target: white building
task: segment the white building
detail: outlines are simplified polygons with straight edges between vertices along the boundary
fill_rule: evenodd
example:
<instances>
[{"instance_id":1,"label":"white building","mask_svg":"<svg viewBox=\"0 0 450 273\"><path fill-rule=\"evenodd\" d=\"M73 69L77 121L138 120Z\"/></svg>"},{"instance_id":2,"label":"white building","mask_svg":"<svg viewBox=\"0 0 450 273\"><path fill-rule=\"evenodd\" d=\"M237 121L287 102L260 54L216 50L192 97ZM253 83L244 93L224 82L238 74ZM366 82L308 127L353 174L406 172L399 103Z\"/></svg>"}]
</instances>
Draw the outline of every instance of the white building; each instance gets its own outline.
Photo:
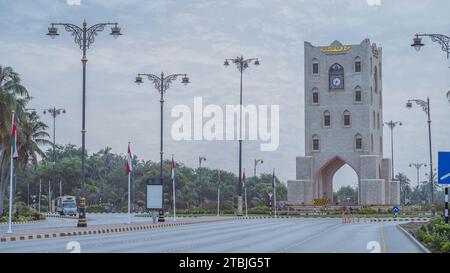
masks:
<instances>
[{"instance_id":1,"label":"white building","mask_svg":"<svg viewBox=\"0 0 450 273\"><path fill-rule=\"evenodd\" d=\"M383 116L382 97L383 93L382 76L382 49L375 44L371 44L369 39L365 39L360 45L343 45L337 41L333 42L330 46L314 46L305 41L305 157L297 157L296 168L296 180L288 181L288 203L293 205L298 204L310 205L313 199L322 199L326 198L333 202L333 176L340 168L346 164L353 168L358 177L358 199L360 204L400 204L400 193L398 181L391 181L390 159L383 158Z\"/></svg>"}]
</instances>

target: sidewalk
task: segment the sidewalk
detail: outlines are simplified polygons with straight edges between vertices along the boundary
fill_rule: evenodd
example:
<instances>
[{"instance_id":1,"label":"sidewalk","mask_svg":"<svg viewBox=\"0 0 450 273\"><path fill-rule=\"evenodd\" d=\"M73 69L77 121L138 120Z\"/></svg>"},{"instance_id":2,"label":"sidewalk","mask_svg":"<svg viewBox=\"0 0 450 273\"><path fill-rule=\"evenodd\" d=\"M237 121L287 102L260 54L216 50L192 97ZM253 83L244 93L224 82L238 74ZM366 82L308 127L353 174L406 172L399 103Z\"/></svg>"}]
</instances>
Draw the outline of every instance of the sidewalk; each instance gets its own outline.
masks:
<instances>
[{"instance_id":1,"label":"sidewalk","mask_svg":"<svg viewBox=\"0 0 450 273\"><path fill-rule=\"evenodd\" d=\"M143 223L119 224L97 225L89 226L85 228L71 227L48 228L30 229L11 234L2 234L0 238L0 242L20 241L25 240L48 238L54 238L72 236L77 236L99 234L117 233L122 232L139 231L151 229L170 227L193 224L217 222L241 219L240 217L233 217L223 217L219 218L215 217L210 219L190 219L158 223Z\"/></svg>"}]
</instances>

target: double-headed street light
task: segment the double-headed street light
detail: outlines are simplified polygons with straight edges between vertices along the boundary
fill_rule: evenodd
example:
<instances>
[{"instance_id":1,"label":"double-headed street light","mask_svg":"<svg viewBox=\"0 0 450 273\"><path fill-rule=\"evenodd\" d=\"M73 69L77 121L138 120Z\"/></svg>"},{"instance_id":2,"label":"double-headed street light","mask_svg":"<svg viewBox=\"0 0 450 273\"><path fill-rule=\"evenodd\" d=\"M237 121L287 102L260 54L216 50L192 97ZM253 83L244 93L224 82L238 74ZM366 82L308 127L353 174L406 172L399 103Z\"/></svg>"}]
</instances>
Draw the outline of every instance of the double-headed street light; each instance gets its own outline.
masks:
<instances>
[{"instance_id":1,"label":"double-headed street light","mask_svg":"<svg viewBox=\"0 0 450 273\"><path fill-rule=\"evenodd\" d=\"M79 206L79 212L78 227L86 227L87 225L85 211L85 186L84 188L85 180L85 136L86 132L85 123L86 93L86 65L88 60L86 55L87 51L94 42L98 33L104 30L106 26L111 26L111 34L115 39L122 35L121 30L117 23L100 23L88 27L85 19L81 27L68 23L52 23L48 30L47 35L51 37L52 39L59 35L57 26L63 26L67 32L70 32L74 38L74 42L79 46L82 51L83 55L81 60L83 72L82 91L82 140L81 163L81 194Z\"/></svg>"},{"instance_id":2,"label":"double-headed street light","mask_svg":"<svg viewBox=\"0 0 450 273\"><path fill-rule=\"evenodd\" d=\"M383 127L385 125L389 127L391 131L391 161L392 175L392 179L393 181L395 177L394 164L394 146L393 131L394 129L397 125L402 126L402 122L398 121L392 121L391 119L391 121L383 123Z\"/></svg>"},{"instance_id":3,"label":"double-headed street light","mask_svg":"<svg viewBox=\"0 0 450 273\"><path fill-rule=\"evenodd\" d=\"M243 216L243 209L242 186L242 141L243 143L242 136L242 98L243 76L243 72L248 68L251 63L257 66L260 65L258 58L253 58L245 59L242 55L235 58L229 59L225 59L224 66L229 66L231 62L235 64L237 69L240 73L240 113L239 118L240 116L239 145L239 172L238 176L239 181L238 188L238 211L237 216Z\"/></svg>"},{"instance_id":4,"label":"double-headed street light","mask_svg":"<svg viewBox=\"0 0 450 273\"><path fill-rule=\"evenodd\" d=\"M415 163L411 163L410 162L409 167L415 167L416 169L417 185L418 189L420 185L419 178L420 180L420 168L423 167L427 167L427 164L425 163L421 163L417 162Z\"/></svg>"},{"instance_id":5,"label":"double-headed street light","mask_svg":"<svg viewBox=\"0 0 450 273\"><path fill-rule=\"evenodd\" d=\"M53 117L53 160L54 166L56 163L56 119L59 115L64 114L66 114L66 110L63 108L56 108L54 105L54 107L44 110L43 113L44 115L49 114ZM54 183L56 179L55 170L53 170L54 174L53 176L54 178L54 182L53 180ZM60 182L60 196L61 194L61 187L62 189L61 180ZM50 199L51 201L51 196Z\"/></svg>"},{"instance_id":6,"label":"double-headed street light","mask_svg":"<svg viewBox=\"0 0 450 273\"><path fill-rule=\"evenodd\" d=\"M147 77L149 81L151 81L154 85L155 89L159 92L160 96L160 181L163 185L163 123L163 113L164 99L164 95L169 88L172 82L176 80L179 77L183 77L181 82L185 85L190 83L189 79L186 74L173 74L166 77L162 71L160 77L152 74L138 74L135 79L135 83L139 85L143 83L143 77ZM164 207L162 204L162 208L160 212L158 221L163 222L164 220ZM162 199L164 203L164 192L162 192Z\"/></svg>"},{"instance_id":7,"label":"double-headed street light","mask_svg":"<svg viewBox=\"0 0 450 273\"><path fill-rule=\"evenodd\" d=\"M410 110L413 106L413 102L414 102L421 107L423 111L427 114L428 131L429 143L429 156L430 178L430 183L431 191L430 204L433 204L434 195L433 184L434 183L433 178L433 168L432 151L431 130L431 125L430 104L430 100L428 97L426 101L425 101L418 99L411 99L407 101L406 107Z\"/></svg>"}]
</instances>

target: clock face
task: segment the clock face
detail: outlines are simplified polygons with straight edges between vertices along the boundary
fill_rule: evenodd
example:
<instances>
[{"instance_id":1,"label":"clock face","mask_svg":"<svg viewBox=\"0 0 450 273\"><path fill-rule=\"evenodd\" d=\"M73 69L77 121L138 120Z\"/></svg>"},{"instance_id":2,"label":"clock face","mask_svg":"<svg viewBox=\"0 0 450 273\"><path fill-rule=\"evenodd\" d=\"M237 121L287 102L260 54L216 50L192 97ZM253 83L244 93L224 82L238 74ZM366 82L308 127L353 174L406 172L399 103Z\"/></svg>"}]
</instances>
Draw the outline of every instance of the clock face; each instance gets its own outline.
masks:
<instances>
[{"instance_id":1,"label":"clock face","mask_svg":"<svg viewBox=\"0 0 450 273\"><path fill-rule=\"evenodd\" d=\"M341 80L338 78L334 78L332 82L333 84L333 86L337 87L341 84Z\"/></svg>"}]
</instances>

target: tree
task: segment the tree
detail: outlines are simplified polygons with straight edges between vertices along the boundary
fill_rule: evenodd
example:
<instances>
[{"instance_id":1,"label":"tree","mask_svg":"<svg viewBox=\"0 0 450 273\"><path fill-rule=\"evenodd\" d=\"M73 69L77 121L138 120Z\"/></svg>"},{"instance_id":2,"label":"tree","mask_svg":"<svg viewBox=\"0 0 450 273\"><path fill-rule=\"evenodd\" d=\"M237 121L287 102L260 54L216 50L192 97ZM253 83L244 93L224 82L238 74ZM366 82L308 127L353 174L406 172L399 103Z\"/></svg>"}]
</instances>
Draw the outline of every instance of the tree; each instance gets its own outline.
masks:
<instances>
[{"instance_id":1,"label":"tree","mask_svg":"<svg viewBox=\"0 0 450 273\"><path fill-rule=\"evenodd\" d=\"M6 188L6 180L9 174L9 159L11 152L11 126L12 112L15 111L19 121L23 120L25 116L25 107L30 99L28 92L24 86L22 86L19 74L10 67L0 66L0 173L0 215L3 210L3 204Z\"/></svg>"},{"instance_id":2,"label":"tree","mask_svg":"<svg viewBox=\"0 0 450 273\"><path fill-rule=\"evenodd\" d=\"M406 204L406 200L409 199L410 199L411 188L410 187L410 179L403 173L399 173L395 176L395 180L399 181L400 185L400 200L403 200L402 204Z\"/></svg>"}]
</instances>

